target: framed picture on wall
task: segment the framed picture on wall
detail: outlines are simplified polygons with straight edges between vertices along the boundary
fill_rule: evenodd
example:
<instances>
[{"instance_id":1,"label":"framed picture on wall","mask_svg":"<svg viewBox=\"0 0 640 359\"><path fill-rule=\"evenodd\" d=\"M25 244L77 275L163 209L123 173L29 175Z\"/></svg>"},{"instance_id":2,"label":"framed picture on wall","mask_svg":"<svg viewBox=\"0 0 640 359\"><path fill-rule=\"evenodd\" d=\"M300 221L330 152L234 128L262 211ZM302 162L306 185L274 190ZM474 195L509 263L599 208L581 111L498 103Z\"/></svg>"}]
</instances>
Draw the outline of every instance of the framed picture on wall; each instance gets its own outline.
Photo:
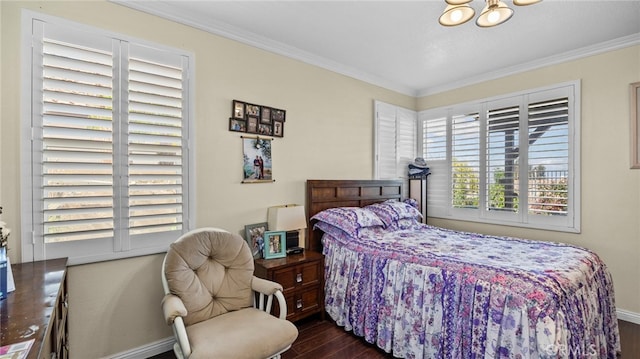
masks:
<instances>
[{"instance_id":1,"label":"framed picture on wall","mask_svg":"<svg viewBox=\"0 0 640 359\"><path fill-rule=\"evenodd\" d=\"M271 124L271 109L268 107L264 107L264 105L261 109L261 123L266 124Z\"/></svg>"},{"instance_id":2,"label":"framed picture on wall","mask_svg":"<svg viewBox=\"0 0 640 359\"><path fill-rule=\"evenodd\" d=\"M640 135L640 82L630 84L630 115L631 151L630 156L632 169L640 169L640 147L639 143Z\"/></svg>"},{"instance_id":3,"label":"framed picture on wall","mask_svg":"<svg viewBox=\"0 0 640 359\"><path fill-rule=\"evenodd\" d=\"M272 126L268 124L260 124L259 127L258 133L261 135L266 135L271 136L272 134Z\"/></svg>"},{"instance_id":4,"label":"framed picture on wall","mask_svg":"<svg viewBox=\"0 0 640 359\"><path fill-rule=\"evenodd\" d=\"M245 103L237 100L233 100L232 103L232 108L233 118L242 120L245 116Z\"/></svg>"},{"instance_id":5,"label":"framed picture on wall","mask_svg":"<svg viewBox=\"0 0 640 359\"><path fill-rule=\"evenodd\" d=\"M272 116L272 120L285 122L286 112L285 110L277 109L273 108L275 109L271 109Z\"/></svg>"},{"instance_id":6,"label":"framed picture on wall","mask_svg":"<svg viewBox=\"0 0 640 359\"><path fill-rule=\"evenodd\" d=\"M229 129L230 131L239 132L246 132L246 121L233 118L229 118Z\"/></svg>"},{"instance_id":7,"label":"framed picture on wall","mask_svg":"<svg viewBox=\"0 0 640 359\"><path fill-rule=\"evenodd\" d=\"M250 116L259 118L260 116L260 106L252 104L246 104L245 106L246 116Z\"/></svg>"},{"instance_id":8,"label":"framed picture on wall","mask_svg":"<svg viewBox=\"0 0 640 359\"><path fill-rule=\"evenodd\" d=\"M258 118L256 117L248 117L246 121L247 121L246 127L247 126L246 132L248 133L251 133L258 134Z\"/></svg>"},{"instance_id":9,"label":"framed picture on wall","mask_svg":"<svg viewBox=\"0 0 640 359\"><path fill-rule=\"evenodd\" d=\"M272 139L257 137L242 136L243 144L243 179L242 183L259 183L272 182L274 181L272 171L272 158L271 143Z\"/></svg>"},{"instance_id":10,"label":"framed picture on wall","mask_svg":"<svg viewBox=\"0 0 640 359\"><path fill-rule=\"evenodd\" d=\"M267 231L264 235L264 258L266 259L281 258L286 257L286 231Z\"/></svg>"},{"instance_id":11,"label":"framed picture on wall","mask_svg":"<svg viewBox=\"0 0 640 359\"><path fill-rule=\"evenodd\" d=\"M273 136L278 137L283 137L284 129L284 122L280 121L273 121Z\"/></svg>"}]
</instances>

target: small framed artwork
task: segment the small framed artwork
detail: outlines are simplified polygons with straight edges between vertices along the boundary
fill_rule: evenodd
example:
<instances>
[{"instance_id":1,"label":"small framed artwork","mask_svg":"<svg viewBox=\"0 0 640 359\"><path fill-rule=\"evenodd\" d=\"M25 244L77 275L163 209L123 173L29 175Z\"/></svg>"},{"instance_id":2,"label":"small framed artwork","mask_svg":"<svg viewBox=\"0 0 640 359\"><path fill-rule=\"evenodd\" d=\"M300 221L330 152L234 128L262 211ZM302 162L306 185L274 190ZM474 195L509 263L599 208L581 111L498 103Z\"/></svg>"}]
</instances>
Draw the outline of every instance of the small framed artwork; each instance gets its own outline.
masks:
<instances>
[{"instance_id":1,"label":"small framed artwork","mask_svg":"<svg viewBox=\"0 0 640 359\"><path fill-rule=\"evenodd\" d=\"M245 103L237 100L233 100L232 103L232 108L233 118L240 119L244 119L245 115Z\"/></svg>"},{"instance_id":2,"label":"small framed artwork","mask_svg":"<svg viewBox=\"0 0 640 359\"><path fill-rule=\"evenodd\" d=\"M257 134L258 132L258 118L256 117L248 117L246 126L247 126L246 132L248 133L252 133Z\"/></svg>"},{"instance_id":3,"label":"small framed artwork","mask_svg":"<svg viewBox=\"0 0 640 359\"><path fill-rule=\"evenodd\" d=\"M278 258L282 258L286 257L286 231L267 231L264 235L264 258L267 259Z\"/></svg>"},{"instance_id":4,"label":"small framed artwork","mask_svg":"<svg viewBox=\"0 0 640 359\"><path fill-rule=\"evenodd\" d=\"M260 117L260 106L252 104L246 104L245 107L247 116Z\"/></svg>"},{"instance_id":5,"label":"small framed artwork","mask_svg":"<svg viewBox=\"0 0 640 359\"><path fill-rule=\"evenodd\" d=\"M275 109L271 109L272 117L273 120L278 121L285 121L286 113L286 111L285 110Z\"/></svg>"},{"instance_id":6,"label":"small framed artwork","mask_svg":"<svg viewBox=\"0 0 640 359\"><path fill-rule=\"evenodd\" d=\"M272 169L272 158L271 143L272 139L261 138L257 137L241 136L243 141L243 179L242 183L258 183L273 182Z\"/></svg>"},{"instance_id":7,"label":"small framed artwork","mask_svg":"<svg viewBox=\"0 0 640 359\"><path fill-rule=\"evenodd\" d=\"M274 121L273 124L273 136L278 137L283 137L284 129L284 123L281 121Z\"/></svg>"},{"instance_id":8,"label":"small framed artwork","mask_svg":"<svg viewBox=\"0 0 640 359\"><path fill-rule=\"evenodd\" d=\"M264 107L264 105L261 109L261 123L266 124L271 124L271 109L268 107Z\"/></svg>"},{"instance_id":9,"label":"small framed artwork","mask_svg":"<svg viewBox=\"0 0 640 359\"><path fill-rule=\"evenodd\" d=\"M640 82L630 84L630 117L631 149L630 157L631 161L631 169L640 169Z\"/></svg>"},{"instance_id":10,"label":"small framed artwork","mask_svg":"<svg viewBox=\"0 0 640 359\"><path fill-rule=\"evenodd\" d=\"M268 229L268 223L266 222L247 225L245 225L245 238L253 255L253 259L258 259L262 258L262 254L264 247L264 236Z\"/></svg>"},{"instance_id":11,"label":"small framed artwork","mask_svg":"<svg viewBox=\"0 0 640 359\"><path fill-rule=\"evenodd\" d=\"M258 134L271 136L272 134L272 126L267 124L260 124L259 126L259 130L257 131L260 133Z\"/></svg>"},{"instance_id":12,"label":"small framed artwork","mask_svg":"<svg viewBox=\"0 0 640 359\"><path fill-rule=\"evenodd\" d=\"M246 132L246 122L243 120L236 119L234 118L230 118L229 121L229 129L230 131L241 132Z\"/></svg>"}]
</instances>

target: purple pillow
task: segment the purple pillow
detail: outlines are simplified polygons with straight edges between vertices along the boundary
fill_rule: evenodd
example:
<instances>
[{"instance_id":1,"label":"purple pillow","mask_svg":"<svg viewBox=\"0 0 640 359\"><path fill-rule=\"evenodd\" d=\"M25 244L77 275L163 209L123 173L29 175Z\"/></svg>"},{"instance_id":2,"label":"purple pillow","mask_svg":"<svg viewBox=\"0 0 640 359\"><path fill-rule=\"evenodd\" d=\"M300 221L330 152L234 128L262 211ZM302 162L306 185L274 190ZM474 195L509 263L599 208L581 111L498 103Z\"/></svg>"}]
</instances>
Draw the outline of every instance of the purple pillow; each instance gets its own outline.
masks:
<instances>
[{"instance_id":1,"label":"purple pillow","mask_svg":"<svg viewBox=\"0 0 640 359\"><path fill-rule=\"evenodd\" d=\"M391 229L396 229L400 227L406 227L407 225L406 220L417 222L423 215L410 203L389 200L381 203L377 203L370 205L365 208L376 214L379 219L383 222L386 228ZM399 221L401 221L402 226L399 225Z\"/></svg>"},{"instance_id":2,"label":"purple pillow","mask_svg":"<svg viewBox=\"0 0 640 359\"><path fill-rule=\"evenodd\" d=\"M359 236L360 229L370 227L384 227L384 223L377 217L375 213L364 208L356 207L338 207L324 210L318 213L311 218L331 225L340 229L349 235L355 237Z\"/></svg>"}]
</instances>

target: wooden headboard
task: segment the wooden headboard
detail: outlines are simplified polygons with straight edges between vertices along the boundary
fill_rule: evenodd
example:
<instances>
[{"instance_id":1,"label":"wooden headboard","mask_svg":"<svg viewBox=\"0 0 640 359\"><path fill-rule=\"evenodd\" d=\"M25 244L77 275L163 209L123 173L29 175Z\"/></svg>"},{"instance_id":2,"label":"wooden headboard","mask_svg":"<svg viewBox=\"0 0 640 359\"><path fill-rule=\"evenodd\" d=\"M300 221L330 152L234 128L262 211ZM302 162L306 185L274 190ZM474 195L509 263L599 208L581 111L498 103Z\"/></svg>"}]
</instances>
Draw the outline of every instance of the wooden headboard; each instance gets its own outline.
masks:
<instances>
[{"instance_id":1,"label":"wooden headboard","mask_svg":"<svg viewBox=\"0 0 640 359\"><path fill-rule=\"evenodd\" d=\"M307 217L310 222L307 231L306 249L320 252L322 248L321 238L322 232L318 230L313 230L314 223L311 221L311 217L322 210L335 207L362 207L373 203L382 202L389 199L401 200L403 180L307 180L306 185L306 205Z\"/></svg>"}]
</instances>

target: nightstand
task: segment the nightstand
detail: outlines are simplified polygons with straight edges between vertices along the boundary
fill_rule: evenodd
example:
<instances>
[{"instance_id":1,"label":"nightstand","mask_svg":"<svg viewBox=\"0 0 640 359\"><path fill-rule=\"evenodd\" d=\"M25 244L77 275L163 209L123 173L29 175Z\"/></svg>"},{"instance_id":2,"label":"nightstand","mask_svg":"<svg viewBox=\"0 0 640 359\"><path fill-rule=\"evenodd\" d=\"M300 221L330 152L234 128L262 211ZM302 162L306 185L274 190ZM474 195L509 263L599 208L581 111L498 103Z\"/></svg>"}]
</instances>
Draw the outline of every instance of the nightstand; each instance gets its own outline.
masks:
<instances>
[{"instance_id":1,"label":"nightstand","mask_svg":"<svg viewBox=\"0 0 640 359\"><path fill-rule=\"evenodd\" d=\"M293 322L317 313L319 313L324 321L324 256L317 252L305 250L302 254L289 255L285 258L273 259L255 259L255 276L277 282L283 286L283 291L287 304L287 319ZM274 315L280 314L275 302Z\"/></svg>"}]
</instances>

